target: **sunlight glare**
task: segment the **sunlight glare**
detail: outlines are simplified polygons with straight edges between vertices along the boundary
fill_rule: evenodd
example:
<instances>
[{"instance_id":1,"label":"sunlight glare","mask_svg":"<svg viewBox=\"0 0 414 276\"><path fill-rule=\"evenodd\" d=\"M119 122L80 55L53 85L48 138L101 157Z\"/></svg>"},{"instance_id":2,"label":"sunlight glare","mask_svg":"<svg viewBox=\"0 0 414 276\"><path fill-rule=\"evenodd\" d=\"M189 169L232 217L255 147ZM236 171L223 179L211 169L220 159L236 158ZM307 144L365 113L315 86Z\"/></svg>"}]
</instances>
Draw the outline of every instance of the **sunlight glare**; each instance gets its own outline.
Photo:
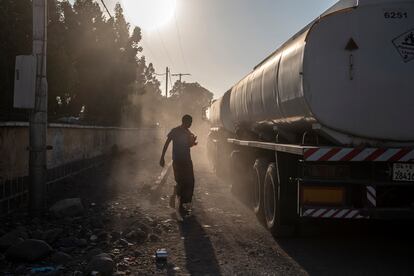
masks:
<instances>
[{"instance_id":1,"label":"sunlight glare","mask_svg":"<svg viewBox=\"0 0 414 276\"><path fill-rule=\"evenodd\" d=\"M176 7L176 0L122 0L123 8L126 15L128 19L132 21L133 24L147 31L150 31L158 28L170 21L174 15Z\"/></svg>"}]
</instances>

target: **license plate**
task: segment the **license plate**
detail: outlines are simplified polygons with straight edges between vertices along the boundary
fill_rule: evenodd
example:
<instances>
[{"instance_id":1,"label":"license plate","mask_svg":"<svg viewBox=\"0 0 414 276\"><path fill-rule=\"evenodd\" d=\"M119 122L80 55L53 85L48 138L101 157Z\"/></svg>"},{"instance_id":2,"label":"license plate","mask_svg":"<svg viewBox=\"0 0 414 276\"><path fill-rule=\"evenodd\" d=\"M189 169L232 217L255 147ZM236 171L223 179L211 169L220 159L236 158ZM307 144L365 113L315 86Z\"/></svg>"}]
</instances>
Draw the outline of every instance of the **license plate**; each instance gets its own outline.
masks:
<instances>
[{"instance_id":1,"label":"license plate","mask_svg":"<svg viewBox=\"0 0 414 276\"><path fill-rule=\"evenodd\" d=\"M393 166L393 180L396 181L414 181L414 164L400 163L394 163Z\"/></svg>"}]
</instances>

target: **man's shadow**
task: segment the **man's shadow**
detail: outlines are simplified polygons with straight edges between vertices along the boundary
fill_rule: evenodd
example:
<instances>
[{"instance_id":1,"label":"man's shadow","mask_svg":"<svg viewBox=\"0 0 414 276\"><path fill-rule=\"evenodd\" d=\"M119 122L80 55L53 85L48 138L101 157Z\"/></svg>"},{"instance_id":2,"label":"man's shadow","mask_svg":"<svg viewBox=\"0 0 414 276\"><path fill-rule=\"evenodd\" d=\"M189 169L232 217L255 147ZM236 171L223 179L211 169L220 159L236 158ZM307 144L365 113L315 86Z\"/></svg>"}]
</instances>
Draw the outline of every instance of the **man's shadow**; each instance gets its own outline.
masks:
<instances>
[{"instance_id":1,"label":"man's shadow","mask_svg":"<svg viewBox=\"0 0 414 276\"><path fill-rule=\"evenodd\" d=\"M188 272L192 275L221 275L221 274L218 262L216 258L215 251L208 235L200 224L194 215L190 217L185 218L183 222L179 224L180 232L184 240L184 244L186 255L186 267Z\"/></svg>"}]
</instances>

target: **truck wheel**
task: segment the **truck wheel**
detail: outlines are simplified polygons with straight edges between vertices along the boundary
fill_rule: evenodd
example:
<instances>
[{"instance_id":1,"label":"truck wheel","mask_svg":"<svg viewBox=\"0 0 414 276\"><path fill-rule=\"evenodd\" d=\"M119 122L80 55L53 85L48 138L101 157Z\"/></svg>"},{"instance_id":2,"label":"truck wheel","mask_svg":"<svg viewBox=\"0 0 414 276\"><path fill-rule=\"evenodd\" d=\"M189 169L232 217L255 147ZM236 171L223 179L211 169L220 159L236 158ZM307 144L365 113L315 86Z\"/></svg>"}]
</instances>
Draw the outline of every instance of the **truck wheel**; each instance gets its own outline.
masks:
<instances>
[{"instance_id":1,"label":"truck wheel","mask_svg":"<svg viewBox=\"0 0 414 276\"><path fill-rule=\"evenodd\" d=\"M283 206L281 198L281 186L279 180L277 168L275 163L271 163L268 167L265 178L264 185L264 213L265 217L266 225L270 232L276 237L285 237L292 236L294 229L294 225L287 225L288 219L287 214L285 206Z\"/></svg>"},{"instance_id":2,"label":"truck wheel","mask_svg":"<svg viewBox=\"0 0 414 276\"><path fill-rule=\"evenodd\" d=\"M237 193L237 191L239 191L242 184L243 176L242 178L240 173L244 171L242 167L242 153L236 150L231 152L230 157L230 175L229 179L231 180L232 190L233 193Z\"/></svg>"},{"instance_id":3,"label":"truck wheel","mask_svg":"<svg viewBox=\"0 0 414 276\"><path fill-rule=\"evenodd\" d=\"M232 193L248 204L250 204L251 196L251 186L253 173L252 172L252 166L248 159L248 155L244 152L238 151L236 150L231 153L230 161L231 167L229 179L231 179L232 188L231 189Z\"/></svg>"},{"instance_id":4,"label":"truck wheel","mask_svg":"<svg viewBox=\"0 0 414 276\"><path fill-rule=\"evenodd\" d=\"M264 197L264 183L267 167L269 163L266 159L260 158L255 161L253 168L253 187L252 200L253 210L257 217L261 222L264 222L264 203L263 205Z\"/></svg>"}]
</instances>

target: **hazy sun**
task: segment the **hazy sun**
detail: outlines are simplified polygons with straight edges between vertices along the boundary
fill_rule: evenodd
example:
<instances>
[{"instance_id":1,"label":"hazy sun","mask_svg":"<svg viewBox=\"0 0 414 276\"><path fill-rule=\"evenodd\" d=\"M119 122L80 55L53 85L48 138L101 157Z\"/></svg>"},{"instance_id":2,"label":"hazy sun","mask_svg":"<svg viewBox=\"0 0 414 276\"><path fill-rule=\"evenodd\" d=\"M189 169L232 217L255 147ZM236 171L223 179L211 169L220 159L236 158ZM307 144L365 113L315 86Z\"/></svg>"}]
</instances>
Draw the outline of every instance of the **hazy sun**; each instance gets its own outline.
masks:
<instances>
[{"instance_id":1,"label":"hazy sun","mask_svg":"<svg viewBox=\"0 0 414 276\"><path fill-rule=\"evenodd\" d=\"M149 31L157 28L168 22L174 15L176 7L176 0L122 0L123 8L129 20L131 20L133 24L140 27L145 30Z\"/></svg>"}]
</instances>

